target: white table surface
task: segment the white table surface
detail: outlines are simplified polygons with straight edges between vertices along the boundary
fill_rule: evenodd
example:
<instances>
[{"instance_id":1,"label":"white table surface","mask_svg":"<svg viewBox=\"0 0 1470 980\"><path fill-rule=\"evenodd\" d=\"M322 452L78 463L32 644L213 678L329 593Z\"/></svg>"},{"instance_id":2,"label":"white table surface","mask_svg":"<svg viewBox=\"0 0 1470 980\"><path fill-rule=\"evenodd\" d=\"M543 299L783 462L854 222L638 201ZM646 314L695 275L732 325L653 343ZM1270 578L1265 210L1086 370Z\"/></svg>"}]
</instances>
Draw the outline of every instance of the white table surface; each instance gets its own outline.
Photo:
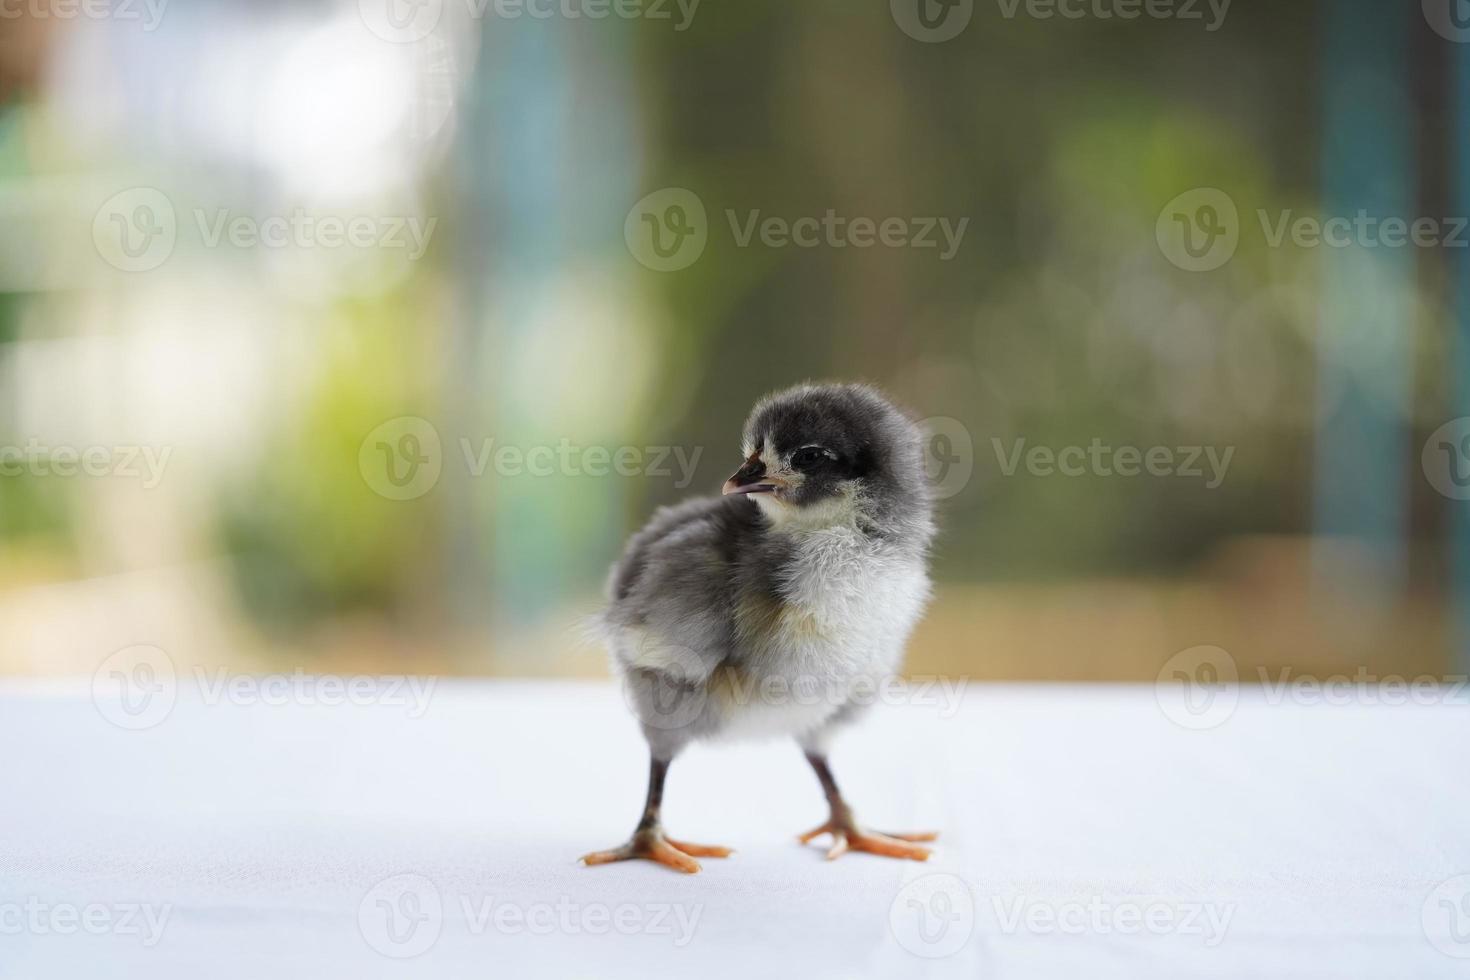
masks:
<instances>
[{"instance_id":1,"label":"white table surface","mask_svg":"<svg viewBox=\"0 0 1470 980\"><path fill-rule=\"evenodd\" d=\"M829 864L793 838L826 816L818 787L794 746L776 743L695 749L674 763L664 813L672 835L738 848L692 877L641 862L583 869L577 855L621 842L640 811L646 763L641 741L611 684L438 681L420 718L403 704L208 703L185 682L169 715L145 730L124 730L107 720L82 683L10 681L0 687L5 796L0 826L0 976L25 978L624 977L1129 977L1467 977L1470 969L1469 880L1470 810L1470 707L1279 705L1249 690L1226 722L1205 732L1182 729L1161 712L1152 687L972 685L953 716L940 704L880 706L837 746L833 766L861 820L877 828L943 830L937 854L926 865L854 854Z\"/></svg>"}]
</instances>

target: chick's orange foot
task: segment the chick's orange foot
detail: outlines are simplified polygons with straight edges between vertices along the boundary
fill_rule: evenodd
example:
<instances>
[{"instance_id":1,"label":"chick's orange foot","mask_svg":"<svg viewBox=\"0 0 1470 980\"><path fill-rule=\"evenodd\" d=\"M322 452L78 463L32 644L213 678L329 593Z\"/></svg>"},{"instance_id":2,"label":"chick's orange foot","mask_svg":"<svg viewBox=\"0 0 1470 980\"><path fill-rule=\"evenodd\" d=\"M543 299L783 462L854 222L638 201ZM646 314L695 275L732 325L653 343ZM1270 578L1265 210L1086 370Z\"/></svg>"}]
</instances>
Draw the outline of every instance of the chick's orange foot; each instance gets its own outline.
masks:
<instances>
[{"instance_id":1,"label":"chick's orange foot","mask_svg":"<svg viewBox=\"0 0 1470 980\"><path fill-rule=\"evenodd\" d=\"M670 839L658 827L638 831L627 843L617 848L589 853L580 859L586 865L590 866L634 859L651 860L684 873L696 873L702 869L694 857L707 857L724 858L733 853L732 849L715 845L705 845Z\"/></svg>"},{"instance_id":2,"label":"chick's orange foot","mask_svg":"<svg viewBox=\"0 0 1470 980\"><path fill-rule=\"evenodd\" d=\"M931 857L931 849L920 846L920 842L931 842L937 839L937 832L883 833L861 829L849 819L834 817L818 827L799 836L798 840L804 844L822 835L830 835L833 842L826 855L827 860L834 860L850 850L890 857L924 861Z\"/></svg>"},{"instance_id":3,"label":"chick's orange foot","mask_svg":"<svg viewBox=\"0 0 1470 980\"><path fill-rule=\"evenodd\" d=\"M812 748L806 752L806 757L822 787L830 809L830 817L824 824L798 837L803 845L822 835L830 835L833 842L826 856L828 860L833 860L851 850L891 857L925 861L931 856L931 849L919 846L920 842L931 842L937 839L938 832L881 833L860 828L855 821L852 811L839 790L825 755L820 749Z\"/></svg>"}]
</instances>

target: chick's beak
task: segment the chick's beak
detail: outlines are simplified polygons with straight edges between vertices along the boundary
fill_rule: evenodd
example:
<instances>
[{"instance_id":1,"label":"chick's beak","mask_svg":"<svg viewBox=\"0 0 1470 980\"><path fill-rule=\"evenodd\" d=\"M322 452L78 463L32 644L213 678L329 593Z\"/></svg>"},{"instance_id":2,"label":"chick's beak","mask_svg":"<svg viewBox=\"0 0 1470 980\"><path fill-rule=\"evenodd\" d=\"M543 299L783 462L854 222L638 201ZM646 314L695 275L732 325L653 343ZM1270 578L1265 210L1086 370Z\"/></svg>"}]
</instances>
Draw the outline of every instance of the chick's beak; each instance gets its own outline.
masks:
<instances>
[{"instance_id":1,"label":"chick's beak","mask_svg":"<svg viewBox=\"0 0 1470 980\"><path fill-rule=\"evenodd\" d=\"M736 494L767 493L775 490L781 481L767 476L764 462L757 456L751 456L735 474L724 483L722 490L723 495Z\"/></svg>"}]
</instances>

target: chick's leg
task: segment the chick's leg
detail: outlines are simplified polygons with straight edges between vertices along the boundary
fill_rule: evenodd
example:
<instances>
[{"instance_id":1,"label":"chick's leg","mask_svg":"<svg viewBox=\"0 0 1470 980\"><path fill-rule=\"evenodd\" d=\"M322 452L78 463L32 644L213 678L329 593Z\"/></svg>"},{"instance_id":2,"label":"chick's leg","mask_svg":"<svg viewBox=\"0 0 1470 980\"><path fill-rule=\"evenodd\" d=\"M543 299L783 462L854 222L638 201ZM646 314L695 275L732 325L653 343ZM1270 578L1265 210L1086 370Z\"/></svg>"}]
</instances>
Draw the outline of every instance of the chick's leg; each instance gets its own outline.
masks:
<instances>
[{"instance_id":1,"label":"chick's leg","mask_svg":"<svg viewBox=\"0 0 1470 980\"><path fill-rule=\"evenodd\" d=\"M932 854L930 849L920 846L918 842L928 842L937 839L937 832L901 833L881 833L861 828L856 824L850 808L842 797L824 755L808 750L806 757L821 784L829 805L831 814L827 822L800 836L799 841L804 844L821 835L830 835L833 842L826 855L828 860L836 859L850 849L884 856L924 861Z\"/></svg>"},{"instance_id":2,"label":"chick's leg","mask_svg":"<svg viewBox=\"0 0 1470 980\"><path fill-rule=\"evenodd\" d=\"M732 853L731 849L719 846L695 844L671 839L664 834L660 819L663 788L670 760L653 756L651 760L647 799L642 817L630 840L621 846L610 850L593 852L583 856L580 861L589 866L631 859L651 860L685 873L697 873L701 867L694 857L725 857Z\"/></svg>"}]
</instances>

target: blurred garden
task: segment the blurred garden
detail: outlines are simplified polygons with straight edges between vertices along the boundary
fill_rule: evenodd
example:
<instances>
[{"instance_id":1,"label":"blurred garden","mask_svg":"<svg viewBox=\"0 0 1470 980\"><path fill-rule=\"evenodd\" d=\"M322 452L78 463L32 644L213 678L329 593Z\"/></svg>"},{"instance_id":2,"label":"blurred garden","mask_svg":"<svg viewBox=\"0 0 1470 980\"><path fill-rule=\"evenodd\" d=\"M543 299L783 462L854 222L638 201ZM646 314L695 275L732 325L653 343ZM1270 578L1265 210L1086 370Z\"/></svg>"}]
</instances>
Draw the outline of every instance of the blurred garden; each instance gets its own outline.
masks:
<instances>
[{"instance_id":1,"label":"blurred garden","mask_svg":"<svg viewBox=\"0 0 1470 980\"><path fill-rule=\"evenodd\" d=\"M605 660L581 627L624 540L659 505L717 489L738 463L740 425L759 394L807 378L868 379L929 422L942 501L934 605L911 645L910 669L992 679L1151 680L1171 654L1202 643L1224 647L1251 679L1259 668L1305 675L1463 673L1467 544L1459 442L1467 409L1466 270L1453 215L1467 213L1463 50L1408 4L1229 4L1222 19L1035 16L1030 5L972 4L959 34L936 43L882 0L618 5L610 16L535 16L535 6L431 0L383 20L367 1L162 0L96 16L23 12L0 27L0 673L83 674L128 644L157 644L179 664L512 676L603 675ZM1393 246L1387 218L1434 221L1434 233Z\"/></svg>"}]
</instances>

